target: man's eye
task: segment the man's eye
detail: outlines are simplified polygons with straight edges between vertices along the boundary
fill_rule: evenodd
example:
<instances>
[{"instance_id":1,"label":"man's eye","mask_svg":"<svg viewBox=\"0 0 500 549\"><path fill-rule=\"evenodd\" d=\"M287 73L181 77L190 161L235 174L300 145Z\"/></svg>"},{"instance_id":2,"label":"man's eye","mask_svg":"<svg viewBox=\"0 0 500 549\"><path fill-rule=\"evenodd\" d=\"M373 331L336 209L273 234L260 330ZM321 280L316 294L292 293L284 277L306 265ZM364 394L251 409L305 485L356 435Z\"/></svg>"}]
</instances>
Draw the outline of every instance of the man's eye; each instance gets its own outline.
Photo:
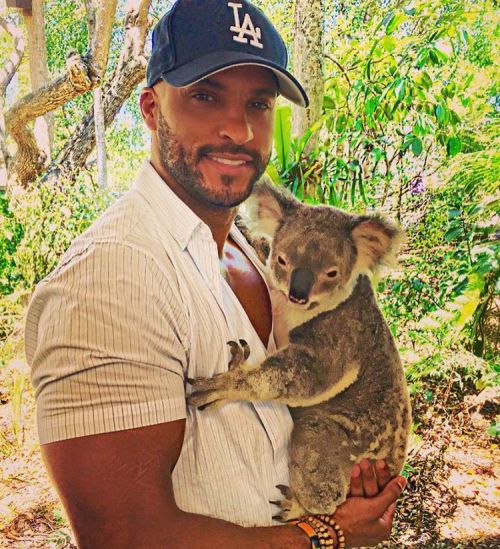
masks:
<instances>
[{"instance_id":1,"label":"man's eye","mask_svg":"<svg viewBox=\"0 0 500 549\"><path fill-rule=\"evenodd\" d=\"M192 95L193 98L199 101L214 101L215 99L210 95L206 93L199 92Z\"/></svg>"},{"instance_id":2,"label":"man's eye","mask_svg":"<svg viewBox=\"0 0 500 549\"><path fill-rule=\"evenodd\" d=\"M270 108L270 105L267 103L260 101L252 101L250 104L252 108L254 108L260 110L266 110Z\"/></svg>"}]
</instances>

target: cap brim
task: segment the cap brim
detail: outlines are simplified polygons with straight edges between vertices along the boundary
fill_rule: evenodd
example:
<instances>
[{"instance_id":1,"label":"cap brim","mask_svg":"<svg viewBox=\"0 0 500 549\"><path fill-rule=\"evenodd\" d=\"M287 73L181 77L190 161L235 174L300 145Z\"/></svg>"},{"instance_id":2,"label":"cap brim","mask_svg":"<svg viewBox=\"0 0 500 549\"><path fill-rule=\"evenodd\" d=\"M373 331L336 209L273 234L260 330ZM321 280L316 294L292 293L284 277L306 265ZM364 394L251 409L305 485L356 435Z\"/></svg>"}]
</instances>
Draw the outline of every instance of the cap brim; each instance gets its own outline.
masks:
<instances>
[{"instance_id":1,"label":"cap brim","mask_svg":"<svg viewBox=\"0 0 500 549\"><path fill-rule=\"evenodd\" d=\"M213 74L234 66L247 65L254 65L263 66L271 70L277 78L279 87L279 93L292 102L300 106L305 107L309 106L309 100L305 91L295 77L281 67L261 57L246 53L227 51L221 52L212 52L170 71L162 73L162 78L169 84L175 87L182 87L190 85L207 77Z\"/></svg>"}]
</instances>

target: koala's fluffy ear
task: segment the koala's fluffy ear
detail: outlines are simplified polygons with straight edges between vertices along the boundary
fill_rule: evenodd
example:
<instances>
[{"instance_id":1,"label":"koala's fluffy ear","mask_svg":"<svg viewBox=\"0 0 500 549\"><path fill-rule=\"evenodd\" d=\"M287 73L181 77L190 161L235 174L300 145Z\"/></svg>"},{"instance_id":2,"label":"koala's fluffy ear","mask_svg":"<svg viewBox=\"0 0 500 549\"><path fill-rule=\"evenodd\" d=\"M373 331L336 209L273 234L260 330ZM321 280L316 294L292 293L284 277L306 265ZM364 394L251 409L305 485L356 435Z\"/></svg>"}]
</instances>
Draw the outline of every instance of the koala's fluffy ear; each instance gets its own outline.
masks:
<instances>
[{"instance_id":1,"label":"koala's fluffy ear","mask_svg":"<svg viewBox=\"0 0 500 549\"><path fill-rule=\"evenodd\" d=\"M404 236L403 230L397 224L377 214L372 216L360 216L355 218L352 232L352 236L356 245L358 253L357 263L355 268L360 271L375 271L378 267L385 266L393 266L396 260L396 256L402 243Z\"/></svg>"},{"instance_id":2,"label":"koala's fluffy ear","mask_svg":"<svg viewBox=\"0 0 500 549\"><path fill-rule=\"evenodd\" d=\"M264 175L255 185L251 195L244 203L245 211L245 220L251 232L272 239L278 227L281 223L284 217L297 207L301 203L290 193L282 188L275 186L267 175Z\"/></svg>"}]
</instances>

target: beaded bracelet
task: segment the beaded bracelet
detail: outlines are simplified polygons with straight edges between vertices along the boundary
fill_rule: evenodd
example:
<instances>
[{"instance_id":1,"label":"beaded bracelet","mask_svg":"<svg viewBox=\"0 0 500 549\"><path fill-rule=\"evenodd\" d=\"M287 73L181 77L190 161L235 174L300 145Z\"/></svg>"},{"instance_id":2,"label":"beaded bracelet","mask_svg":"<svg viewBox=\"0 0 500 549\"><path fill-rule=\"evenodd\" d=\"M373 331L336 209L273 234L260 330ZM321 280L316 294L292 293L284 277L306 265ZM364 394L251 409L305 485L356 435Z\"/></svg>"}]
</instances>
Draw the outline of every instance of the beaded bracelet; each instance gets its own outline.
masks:
<instances>
[{"instance_id":1,"label":"beaded bracelet","mask_svg":"<svg viewBox=\"0 0 500 549\"><path fill-rule=\"evenodd\" d=\"M298 521L294 521L290 523L293 524L300 528L309 538L311 543L311 549L320 549L321 546L318 534L314 528L307 522L303 520Z\"/></svg>"},{"instance_id":2,"label":"beaded bracelet","mask_svg":"<svg viewBox=\"0 0 500 549\"><path fill-rule=\"evenodd\" d=\"M315 516L307 516L302 518L312 525L316 532L319 540L319 547L328 547L331 549L337 548L334 538L331 536L330 531L327 525Z\"/></svg>"},{"instance_id":3,"label":"beaded bracelet","mask_svg":"<svg viewBox=\"0 0 500 549\"><path fill-rule=\"evenodd\" d=\"M330 526L334 529L337 539L337 549L345 549L346 546L344 533L340 527L331 516L327 515L315 515L321 522Z\"/></svg>"}]
</instances>

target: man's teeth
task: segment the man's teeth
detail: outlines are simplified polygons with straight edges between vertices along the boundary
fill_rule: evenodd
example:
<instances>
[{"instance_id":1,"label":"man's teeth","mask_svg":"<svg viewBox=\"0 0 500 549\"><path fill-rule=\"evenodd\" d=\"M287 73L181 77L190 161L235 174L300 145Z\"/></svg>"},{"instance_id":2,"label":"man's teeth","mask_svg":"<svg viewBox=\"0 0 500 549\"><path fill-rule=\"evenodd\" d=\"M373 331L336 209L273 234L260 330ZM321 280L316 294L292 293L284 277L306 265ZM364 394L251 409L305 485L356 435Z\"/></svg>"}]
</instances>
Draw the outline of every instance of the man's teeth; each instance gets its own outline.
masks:
<instances>
[{"instance_id":1,"label":"man's teeth","mask_svg":"<svg viewBox=\"0 0 500 549\"><path fill-rule=\"evenodd\" d=\"M213 156L209 156L209 158L213 160L222 164L233 166L238 166L243 165L247 162L243 160L234 160Z\"/></svg>"}]
</instances>

